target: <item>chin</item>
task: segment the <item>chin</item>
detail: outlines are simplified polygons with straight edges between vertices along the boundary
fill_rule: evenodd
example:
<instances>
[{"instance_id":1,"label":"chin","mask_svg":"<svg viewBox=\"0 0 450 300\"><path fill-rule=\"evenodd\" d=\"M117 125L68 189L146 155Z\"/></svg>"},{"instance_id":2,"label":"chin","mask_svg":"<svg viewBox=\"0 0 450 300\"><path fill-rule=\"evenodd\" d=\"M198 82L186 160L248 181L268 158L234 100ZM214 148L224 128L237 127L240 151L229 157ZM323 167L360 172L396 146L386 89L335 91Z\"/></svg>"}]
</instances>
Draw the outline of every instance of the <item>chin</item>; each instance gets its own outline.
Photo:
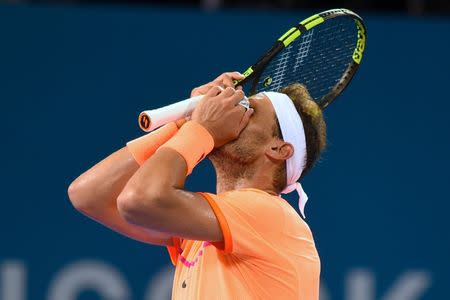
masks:
<instances>
[{"instance_id":1,"label":"chin","mask_svg":"<svg viewBox=\"0 0 450 300\"><path fill-rule=\"evenodd\" d=\"M240 138L238 139L226 144L219 148L214 149L208 156L213 163L217 163L221 164L226 163L249 164L256 160L257 156L257 148L246 140Z\"/></svg>"},{"instance_id":2,"label":"chin","mask_svg":"<svg viewBox=\"0 0 450 300\"><path fill-rule=\"evenodd\" d=\"M219 148L215 148L208 156L209 159L214 163L221 163L221 164L226 161L233 161L236 155L233 150L230 144L232 143L229 143L224 145Z\"/></svg>"}]
</instances>

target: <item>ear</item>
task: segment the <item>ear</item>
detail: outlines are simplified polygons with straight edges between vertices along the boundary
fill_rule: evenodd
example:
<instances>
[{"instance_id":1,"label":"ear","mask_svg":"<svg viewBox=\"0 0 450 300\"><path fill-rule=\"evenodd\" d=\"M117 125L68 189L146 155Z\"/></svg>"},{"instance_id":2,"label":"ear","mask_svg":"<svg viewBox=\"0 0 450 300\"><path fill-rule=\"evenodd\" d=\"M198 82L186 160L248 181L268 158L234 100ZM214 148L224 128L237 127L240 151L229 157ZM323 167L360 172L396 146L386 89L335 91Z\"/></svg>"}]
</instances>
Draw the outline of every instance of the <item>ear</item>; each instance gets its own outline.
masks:
<instances>
[{"instance_id":1,"label":"ear","mask_svg":"<svg viewBox=\"0 0 450 300\"><path fill-rule=\"evenodd\" d=\"M277 161L284 161L288 159L293 155L294 151L294 149L292 145L279 139L274 139L268 146L265 152L265 153L269 158L269 159Z\"/></svg>"}]
</instances>

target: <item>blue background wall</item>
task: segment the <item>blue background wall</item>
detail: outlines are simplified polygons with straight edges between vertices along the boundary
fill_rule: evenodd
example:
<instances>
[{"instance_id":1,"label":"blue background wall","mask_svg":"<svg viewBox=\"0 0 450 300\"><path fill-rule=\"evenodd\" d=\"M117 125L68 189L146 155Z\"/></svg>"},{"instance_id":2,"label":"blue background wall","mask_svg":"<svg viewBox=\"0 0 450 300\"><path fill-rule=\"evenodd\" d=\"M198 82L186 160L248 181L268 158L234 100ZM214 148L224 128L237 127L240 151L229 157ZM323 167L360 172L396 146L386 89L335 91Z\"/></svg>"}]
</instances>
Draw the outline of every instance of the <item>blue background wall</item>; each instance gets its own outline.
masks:
<instances>
[{"instance_id":1,"label":"blue background wall","mask_svg":"<svg viewBox=\"0 0 450 300\"><path fill-rule=\"evenodd\" d=\"M121 237L77 213L68 201L66 190L71 180L106 155L140 133L135 117L143 109L161 106L189 95L190 89L211 79L223 71L244 69L269 47L274 39L291 25L314 12L282 13L231 11L212 13L178 9L78 8L14 7L0 6L0 125L1 135L0 192L0 296L11 300L16 288L23 291L22 299L56 299L57 289L75 281L77 269L89 283L80 283L78 299L125 299L165 299L157 296L170 282L169 260L164 249L143 244ZM321 162L305 180L304 186L310 197L307 214L322 259L323 299L370 300L449 299L450 261L449 208L450 131L448 89L450 78L450 21L445 19L422 19L388 16L365 16L368 29L368 46L360 71L344 95L326 111L329 137L328 147ZM195 191L202 190L214 191L214 181L210 164L206 161L189 179L188 188ZM116 291L106 281L105 285L114 296L102 295L102 279L106 274L117 280ZM101 275L91 274L96 269Z\"/></svg>"}]
</instances>

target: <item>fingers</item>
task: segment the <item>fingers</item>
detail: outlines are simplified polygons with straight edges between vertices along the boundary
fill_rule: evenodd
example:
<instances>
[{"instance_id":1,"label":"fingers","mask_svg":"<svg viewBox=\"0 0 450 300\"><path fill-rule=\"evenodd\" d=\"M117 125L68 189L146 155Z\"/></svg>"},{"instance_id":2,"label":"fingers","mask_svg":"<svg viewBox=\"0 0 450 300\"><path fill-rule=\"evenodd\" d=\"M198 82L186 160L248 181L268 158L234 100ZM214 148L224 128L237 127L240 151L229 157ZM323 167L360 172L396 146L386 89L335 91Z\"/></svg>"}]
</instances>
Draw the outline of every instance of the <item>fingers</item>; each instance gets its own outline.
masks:
<instances>
[{"instance_id":1,"label":"fingers","mask_svg":"<svg viewBox=\"0 0 450 300\"><path fill-rule=\"evenodd\" d=\"M224 89L219 86L213 86L215 87L211 87L208 92L207 92L205 96L212 97L214 97L222 93L223 90Z\"/></svg>"},{"instance_id":2,"label":"fingers","mask_svg":"<svg viewBox=\"0 0 450 300\"><path fill-rule=\"evenodd\" d=\"M221 84L224 88L230 87L234 87L235 86L234 81L239 80L241 80L245 78L245 76L244 76L238 72L225 72L215 79L214 82Z\"/></svg>"},{"instance_id":3,"label":"fingers","mask_svg":"<svg viewBox=\"0 0 450 300\"><path fill-rule=\"evenodd\" d=\"M183 124L187 122L188 120L188 118L183 118L181 119L180 119L176 121L175 122L176 126L179 128L181 128Z\"/></svg>"},{"instance_id":4,"label":"fingers","mask_svg":"<svg viewBox=\"0 0 450 300\"><path fill-rule=\"evenodd\" d=\"M240 122L238 129L239 130L238 134L240 134L244 128L248 125L250 118L252 115L254 111L253 108L249 108L251 109L246 110Z\"/></svg>"},{"instance_id":5,"label":"fingers","mask_svg":"<svg viewBox=\"0 0 450 300\"><path fill-rule=\"evenodd\" d=\"M244 99L245 95L243 91L239 89L232 89L232 93L229 96L228 95L230 104L234 106L238 105L241 100Z\"/></svg>"},{"instance_id":6,"label":"fingers","mask_svg":"<svg viewBox=\"0 0 450 300\"><path fill-rule=\"evenodd\" d=\"M215 86L210 88L208 92L206 93L205 98L209 99L214 98L217 100L221 99L223 101L229 102L233 102L237 92L234 88L230 87L224 89L220 86ZM240 92L238 93L243 95L243 91L238 91ZM241 96L242 100L243 96Z\"/></svg>"},{"instance_id":7,"label":"fingers","mask_svg":"<svg viewBox=\"0 0 450 300\"><path fill-rule=\"evenodd\" d=\"M191 97L202 95L206 94L209 89L208 84L206 84L199 87L195 87L197 88L192 89L191 93Z\"/></svg>"},{"instance_id":8,"label":"fingers","mask_svg":"<svg viewBox=\"0 0 450 300\"><path fill-rule=\"evenodd\" d=\"M245 98L245 95L243 91L238 89L234 89L233 87L228 87L222 91L216 100L223 99L220 101L224 101L225 105L231 108L232 108L239 104L239 102Z\"/></svg>"},{"instance_id":9,"label":"fingers","mask_svg":"<svg viewBox=\"0 0 450 300\"><path fill-rule=\"evenodd\" d=\"M237 90L232 87L228 87L224 89L219 86L215 86L210 89L203 99L204 103L208 103L211 102L216 103L227 109L232 110L238 106L239 102L245 98L245 93L241 90ZM239 109L239 113L241 112Z\"/></svg>"},{"instance_id":10,"label":"fingers","mask_svg":"<svg viewBox=\"0 0 450 300\"><path fill-rule=\"evenodd\" d=\"M226 88L227 87L234 87L234 77L227 73L221 75L221 80L220 80L222 85Z\"/></svg>"},{"instance_id":11,"label":"fingers","mask_svg":"<svg viewBox=\"0 0 450 300\"><path fill-rule=\"evenodd\" d=\"M223 85L226 87L231 87L235 88L234 87L233 79L230 77L228 76L224 78L223 81Z\"/></svg>"},{"instance_id":12,"label":"fingers","mask_svg":"<svg viewBox=\"0 0 450 300\"><path fill-rule=\"evenodd\" d=\"M218 81L231 80L231 81L236 80L241 80L245 78L242 74L236 71L232 72L226 72L217 77L214 81Z\"/></svg>"},{"instance_id":13,"label":"fingers","mask_svg":"<svg viewBox=\"0 0 450 300\"><path fill-rule=\"evenodd\" d=\"M235 82L241 80L245 78L245 76L244 76L238 72L225 72L212 81L199 87L195 88L191 91L191 97L201 95L205 95L212 87L219 86L225 89L226 88L231 87L235 88ZM237 89L242 89L242 87L237 87Z\"/></svg>"},{"instance_id":14,"label":"fingers","mask_svg":"<svg viewBox=\"0 0 450 300\"><path fill-rule=\"evenodd\" d=\"M230 98L234 97L234 96L236 92L236 90L232 87L228 87L224 89L222 93L223 98Z\"/></svg>"}]
</instances>

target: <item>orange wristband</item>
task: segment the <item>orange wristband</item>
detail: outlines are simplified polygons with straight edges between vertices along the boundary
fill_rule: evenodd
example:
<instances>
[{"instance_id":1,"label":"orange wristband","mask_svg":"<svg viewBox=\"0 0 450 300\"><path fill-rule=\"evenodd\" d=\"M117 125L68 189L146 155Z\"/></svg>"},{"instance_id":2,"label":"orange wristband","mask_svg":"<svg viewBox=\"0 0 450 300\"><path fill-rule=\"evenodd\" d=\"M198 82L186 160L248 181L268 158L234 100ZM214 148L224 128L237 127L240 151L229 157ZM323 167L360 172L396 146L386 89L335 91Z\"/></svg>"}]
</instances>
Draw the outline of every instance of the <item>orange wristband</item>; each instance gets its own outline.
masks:
<instances>
[{"instance_id":1,"label":"orange wristband","mask_svg":"<svg viewBox=\"0 0 450 300\"><path fill-rule=\"evenodd\" d=\"M183 125L177 133L167 142L159 148L170 148L178 152L185 159L187 166L187 175L191 174L194 167L212 151L214 147L214 140L208 130L198 123L194 121L189 121Z\"/></svg>"},{"instance_id":2,"label":"orange wristband","mask_svg":"<svg viewBox=\"0 0 450 300\"><path fill-rule=\"evenodd\" d=\"M181 127L185 121L184 119L175 122L171 122L141 137L131 141L127 143L127 147L133 157L139 165L141 165L156 152L157 149L175 135L178 131L179 127Z\"/></svg>"}]
</instances>

